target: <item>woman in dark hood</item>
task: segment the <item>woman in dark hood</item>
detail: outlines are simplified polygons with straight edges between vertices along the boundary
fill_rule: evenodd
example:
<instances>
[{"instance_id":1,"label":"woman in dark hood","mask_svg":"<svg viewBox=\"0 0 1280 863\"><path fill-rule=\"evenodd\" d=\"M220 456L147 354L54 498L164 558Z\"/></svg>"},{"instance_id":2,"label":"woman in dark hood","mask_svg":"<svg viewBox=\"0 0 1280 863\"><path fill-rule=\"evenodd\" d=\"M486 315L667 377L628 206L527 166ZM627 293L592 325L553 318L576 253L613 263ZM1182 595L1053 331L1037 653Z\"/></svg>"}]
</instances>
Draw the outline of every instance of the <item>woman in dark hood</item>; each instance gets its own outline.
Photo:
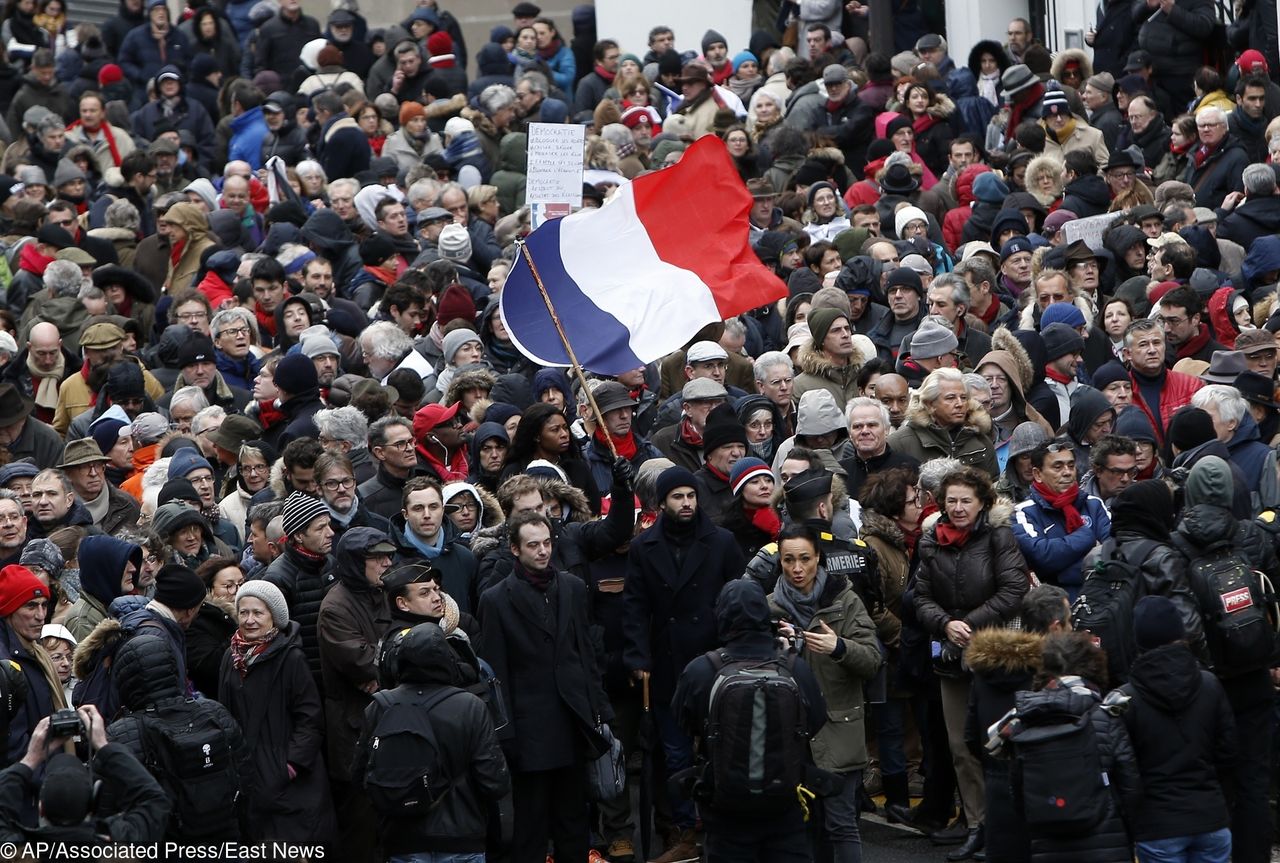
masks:
<instances>
[{"instance_id":1,"label":"woman in dark hood","mask_svg":"<svg viewBox=\"0 0 1280 863\"><path fill-rule=\"evenodd\" d=\"M738 421L747 431L749 453L768 463L772 463L774 455L788 436L786 432L788 427L786 419L774 403L763 395L754 394L739 398L735 404L735 411Z\"/></svg>"},{"instance_id":2,"label":"woman in dark hood","mask_svg":"<svg viewBox=\"0 0 1280 863\"><path fill-rule=\"evenodd\" d=\"M483 422L478 426L469 443L469 463L471 467L467 481L495 494L510 445L510 440L504 426L496 422ZM485 456L486 444L491 441L501 445L501 458L496 465L485 463L498 459L498 454L493 444L489 448L489 457Z\"/></svg>"},{"instance_id":3,"label":"woman in dark hood","mask_svg":"<svg viewBox=\"0 0 1280 863\"><path fill-rule=\"evenodd\" d=\"M192 55L207 54L217 60L219 68L226 70L240 69L241 50L237 39L229 23L222 18L213 6L201 6L195 12L193 16L179 25L179 30L185 33L191 46Z\"/></svg>"},{"instance_id":4,"label":"woman in dark hood","mask_svg":"<svg viewBox=\"0 0 1280 863\"><path fill-rule=\"evenodd\" d=\"M1135 276L1146 275L1147 237L1137 226L1122 223L1107 231L1103 239L1104 246L1111 252L1115 266L1113 273L1115 283L1119 284Z\"/></svg>"}]
</instances>

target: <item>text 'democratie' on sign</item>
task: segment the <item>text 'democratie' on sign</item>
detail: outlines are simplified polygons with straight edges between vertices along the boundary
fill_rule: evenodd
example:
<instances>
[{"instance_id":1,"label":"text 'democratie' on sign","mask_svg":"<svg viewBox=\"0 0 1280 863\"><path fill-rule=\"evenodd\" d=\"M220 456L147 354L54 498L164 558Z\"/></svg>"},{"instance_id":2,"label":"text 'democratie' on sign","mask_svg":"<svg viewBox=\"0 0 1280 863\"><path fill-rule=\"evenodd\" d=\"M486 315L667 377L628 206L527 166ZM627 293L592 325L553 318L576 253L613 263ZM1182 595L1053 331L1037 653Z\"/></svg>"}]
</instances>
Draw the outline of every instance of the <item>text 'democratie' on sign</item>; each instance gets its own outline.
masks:
<instances>
[{"instance_id":1,"label":"text 'democratie' on sign","mask_svg":"<svg viewBox=\"0 0 1280 863\"><path fill-rule=\"evenodd\" d=\"M531 123L528 132L528 156L526 200L532 203L566 203L579 208L582 202L583 162L585 127L580 125Z\"/></svg>"}]
</instances>

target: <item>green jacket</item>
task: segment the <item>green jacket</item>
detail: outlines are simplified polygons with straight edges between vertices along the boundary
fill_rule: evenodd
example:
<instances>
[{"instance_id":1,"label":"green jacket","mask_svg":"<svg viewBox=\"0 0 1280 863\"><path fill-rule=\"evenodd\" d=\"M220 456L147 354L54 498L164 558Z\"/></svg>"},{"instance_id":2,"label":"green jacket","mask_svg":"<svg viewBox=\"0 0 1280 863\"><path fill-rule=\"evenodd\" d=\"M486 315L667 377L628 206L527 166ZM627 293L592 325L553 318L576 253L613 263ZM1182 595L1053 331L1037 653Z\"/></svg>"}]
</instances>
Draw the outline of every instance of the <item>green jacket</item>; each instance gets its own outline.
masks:
<instances>
[{"instance_id":1,"label":"green jacket","mask_svg":"<svg viewBox=\"0 0 1280 863\"><path fill-rule=\"evenodd\" d=\"M882 658L876 637L876 629L862 601L845 579L828 584L821 606L808 629L814 632L819 631L819 621L825 622L844 642L844 652L838 660L806 648L801 655L811 668L827 702L827 722L810 743L815 765L830 772L845 773L866 767L868 761L865 728L864 684L874 676L881 666ZM771 613L786 615L771 595Z\"/></svg>"}]
</instances>

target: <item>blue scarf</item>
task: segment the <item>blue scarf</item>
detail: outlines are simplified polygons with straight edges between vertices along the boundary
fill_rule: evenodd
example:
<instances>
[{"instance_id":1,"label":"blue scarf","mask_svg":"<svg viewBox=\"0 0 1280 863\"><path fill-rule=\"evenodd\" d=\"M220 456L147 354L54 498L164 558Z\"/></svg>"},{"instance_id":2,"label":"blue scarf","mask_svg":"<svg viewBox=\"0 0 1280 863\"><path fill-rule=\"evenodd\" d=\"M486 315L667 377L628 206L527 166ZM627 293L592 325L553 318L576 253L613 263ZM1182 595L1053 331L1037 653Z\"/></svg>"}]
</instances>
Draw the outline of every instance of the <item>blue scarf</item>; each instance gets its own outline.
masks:
<instances>
[{"instance_id":1,"label":"blue scarf","mask_svg":"<svg viewBox=\"0 0 1280 863\"><path fill-rule=\"evenodd\" d=\"M444 532L443 525L437 536L436 544L429 544L419 536L406 524L403 534L405 541L417 550L428 560L435 560L444 552Z\"/></svg>"}]
</instances>

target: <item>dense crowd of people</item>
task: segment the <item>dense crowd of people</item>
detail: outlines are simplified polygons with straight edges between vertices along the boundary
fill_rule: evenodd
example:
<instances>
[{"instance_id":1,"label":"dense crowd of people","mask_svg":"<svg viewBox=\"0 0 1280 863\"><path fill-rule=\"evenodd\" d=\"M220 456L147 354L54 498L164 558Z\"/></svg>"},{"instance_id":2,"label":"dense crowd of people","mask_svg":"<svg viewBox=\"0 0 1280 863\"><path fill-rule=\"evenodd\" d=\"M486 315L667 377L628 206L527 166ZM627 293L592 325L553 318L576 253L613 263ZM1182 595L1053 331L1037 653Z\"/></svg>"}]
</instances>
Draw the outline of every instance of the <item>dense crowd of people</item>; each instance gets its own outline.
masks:
<instances>
[{"instance_id":1,"label":"dense crowd of people","mask_svg":"<svg viewBox=\"0 0 1280 863\"><path fill-rule=\"evenodd\" d=\"M598 36L592 6L576 7L568 31L524 1L471 57L456 16L425 0L402 22L378 28L349 0L316 21L297 2L125 0L102 26L79 22L67 0L7 0L0 20L0 643L7 769L0 773L0 839L60 837L72 842L295 842L344 861L861 861L864 812L927 834L949 859L1264 862L1271 856L1280 491L1278 353L1280 94L1274 3L1244 2L1225 26L1208 0L1106 0L1083 49L1046 50L1028 19L954 54L926 6L894 3L893 45L872 45L866 4L755 2L749 45L655 25L645 47ZM539 366L508 333L499 298L529 224L528 132L534 122L585 125L583 208L600 207L632 179L676 165L693 140L718 137L743 181L744 234L785 299L705 327L673 353L614 377Z\"/></svg>"}]
</instances>

